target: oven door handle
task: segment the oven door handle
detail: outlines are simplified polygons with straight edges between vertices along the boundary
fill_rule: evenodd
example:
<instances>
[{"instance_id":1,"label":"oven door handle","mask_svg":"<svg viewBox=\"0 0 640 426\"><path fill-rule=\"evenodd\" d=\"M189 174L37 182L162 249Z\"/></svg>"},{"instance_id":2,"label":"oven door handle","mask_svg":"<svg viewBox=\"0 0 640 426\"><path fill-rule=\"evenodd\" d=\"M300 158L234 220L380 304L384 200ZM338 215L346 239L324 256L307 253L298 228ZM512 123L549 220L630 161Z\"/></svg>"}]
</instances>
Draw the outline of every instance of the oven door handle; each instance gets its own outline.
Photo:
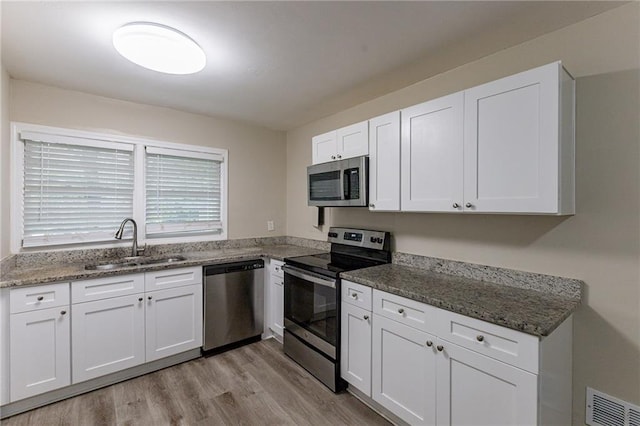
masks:
<instances>
[{"instance_id":1,"label":"oven door handle","mask_svg":"<svg viewBox=\"0 0 640 426\"><path fill-rule=\"evenodd\" d=\"M336 288L336 280L324 277L323 276L306 271L286 265L284 265L283 269L285 273L296 277L301 279L332 288Z\"/></svg>"}]
</instances>

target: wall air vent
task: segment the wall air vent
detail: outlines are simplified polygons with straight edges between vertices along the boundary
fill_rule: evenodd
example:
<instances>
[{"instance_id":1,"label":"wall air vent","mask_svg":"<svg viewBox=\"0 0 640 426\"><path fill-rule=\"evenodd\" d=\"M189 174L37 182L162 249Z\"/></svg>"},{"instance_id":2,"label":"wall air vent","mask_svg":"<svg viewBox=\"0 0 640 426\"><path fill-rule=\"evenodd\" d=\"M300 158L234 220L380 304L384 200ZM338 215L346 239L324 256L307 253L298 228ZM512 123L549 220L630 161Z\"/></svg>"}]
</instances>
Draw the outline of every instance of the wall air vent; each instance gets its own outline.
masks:
<instances>
[{"instance_id":1,"label":"wall air vent","mask_svg":"<svg viewBox=\"0 0 640 426\"><path fill-rule=\"evenodd\" d=\"M586 410L586 424L592 426L640 426L640 407L587 387Z\"/></svg>"}]
</instances>

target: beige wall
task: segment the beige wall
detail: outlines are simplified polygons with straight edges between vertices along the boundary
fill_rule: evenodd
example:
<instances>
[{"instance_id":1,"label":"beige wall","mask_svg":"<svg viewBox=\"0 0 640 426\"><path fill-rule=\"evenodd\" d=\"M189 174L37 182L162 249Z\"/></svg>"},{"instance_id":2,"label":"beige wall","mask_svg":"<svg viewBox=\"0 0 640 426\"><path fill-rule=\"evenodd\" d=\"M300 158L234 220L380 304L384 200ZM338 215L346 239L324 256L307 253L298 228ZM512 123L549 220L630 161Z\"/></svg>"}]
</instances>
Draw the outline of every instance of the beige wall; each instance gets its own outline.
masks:
<instances>
[{"instance_id":1,"label":"beige wall","mask_svg":"<svg viewBox=\"0 0 640 426\"><path fill-rule=\"evenodd\" d=\"M633 3L446 72L403 89L288 132L287 139L287 235L324 240L328 225L350 225L392 231L396 250L406 252L584 279L587 285L584 305L574 316L574 424L583 424L585 387L590 386L635 403L640 403L640 184L640 4ZM320 230L311 226L314 209L306 206L305 168L311 161L311 136L336 128L547 63L560 59L577 80L577 126L576 143L577 215L568 218L524 216L371 213L364 209L327 209L327 225Z\"/></svg>"},{"instance_id":2,"label":"beige wall","mask_svg":"<svg viewBox=\"0 0 640 426\"><path fill-rule=\"evenodd\" d=\"M9 164L9 128L9 84L10 78L3 66L0 66L0 194L3 194L0 198L0 260L9 254L10 241L9 234Z\"/></svg>"},{"instance_id":3,"label":"beige wall","mask_svg":"<svg viewBox=\"0 0 640 426\"><path fill-rule=\"evenodd\" d=\"M285 137L284 133L232 121L193 114L170 109L117 100L11 79L10 86L9 112L11 121L15 121L68 128L136 136L173 142L229 149L229 187L228 234L230 239L251 237L284 235L285 225L285 191L286 172L283 166L286 153ZM267 232L267 220L275 221L275 231ZM6 149L8 141L3 141L2 148ZM3 223L7 220L3 215Z\"/></svg>"}]
</instances>

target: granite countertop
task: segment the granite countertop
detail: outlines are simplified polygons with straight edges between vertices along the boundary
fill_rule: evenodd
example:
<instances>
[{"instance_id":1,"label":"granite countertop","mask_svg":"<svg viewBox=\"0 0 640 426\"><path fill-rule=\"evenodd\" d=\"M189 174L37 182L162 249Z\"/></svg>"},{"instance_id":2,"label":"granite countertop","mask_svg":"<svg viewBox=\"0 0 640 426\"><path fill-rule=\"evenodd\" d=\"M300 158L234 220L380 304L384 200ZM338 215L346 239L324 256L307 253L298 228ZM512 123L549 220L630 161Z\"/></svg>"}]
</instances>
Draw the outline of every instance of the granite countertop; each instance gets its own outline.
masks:
<instances>
[{"instance_id":1,"label":"granite countertop","mask_svg":"<svg viewBox=\"0 0 640 426\"><path fill-rule=\"evenodd\" d=\"M168 263L124 267L108 270L85 270L85 262L38 265L30 267L15 267L0 276L0 288L27 285L35 285L55 282L79 280L168 269L193 266L215 264L266 257L279 260L289 257L321 253L321 250L293 245L286 244L239 248L227 248L204 251L182 252L175 254L185 257L187 260ZM100 263L108 260L104 259Z\"/></svg>"},{"instance_id":2,"label":"granite countertop","mask_svg":"<svg viewBox=\"0 0 640 426\"><path fill-rule=\"evenodd\" d=\"M383 291L401 296L450 311L541 337L548 335L576 310L580 303L580 298L565 296L551 293L487 282L459 276L440 273L425 269L393 264L388 264L342 273L342 278Z\"/></svg>"}]
</instances>

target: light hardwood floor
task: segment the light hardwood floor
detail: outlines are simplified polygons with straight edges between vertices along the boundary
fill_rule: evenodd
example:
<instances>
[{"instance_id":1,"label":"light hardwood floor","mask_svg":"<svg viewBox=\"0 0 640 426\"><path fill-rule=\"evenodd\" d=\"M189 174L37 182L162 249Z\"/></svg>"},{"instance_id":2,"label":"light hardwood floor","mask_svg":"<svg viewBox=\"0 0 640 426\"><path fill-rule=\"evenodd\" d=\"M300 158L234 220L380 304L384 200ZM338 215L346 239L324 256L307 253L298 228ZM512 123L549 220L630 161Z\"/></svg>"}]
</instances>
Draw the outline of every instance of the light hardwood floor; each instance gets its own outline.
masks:
<instances>
[{"instance_id":1,"label":"light hardwood floor","mask_svg":"<svg viewBox=\"0 0 640 426\"><path fill-rule=\"evenodd\" d=\"M2 421L2 426L35 425L283 425L388 425L389 423L348 393L335 394L283 354L281 345L271 338L207 358L201 358L14 416Z\"/></svg>"}]
</instances>

